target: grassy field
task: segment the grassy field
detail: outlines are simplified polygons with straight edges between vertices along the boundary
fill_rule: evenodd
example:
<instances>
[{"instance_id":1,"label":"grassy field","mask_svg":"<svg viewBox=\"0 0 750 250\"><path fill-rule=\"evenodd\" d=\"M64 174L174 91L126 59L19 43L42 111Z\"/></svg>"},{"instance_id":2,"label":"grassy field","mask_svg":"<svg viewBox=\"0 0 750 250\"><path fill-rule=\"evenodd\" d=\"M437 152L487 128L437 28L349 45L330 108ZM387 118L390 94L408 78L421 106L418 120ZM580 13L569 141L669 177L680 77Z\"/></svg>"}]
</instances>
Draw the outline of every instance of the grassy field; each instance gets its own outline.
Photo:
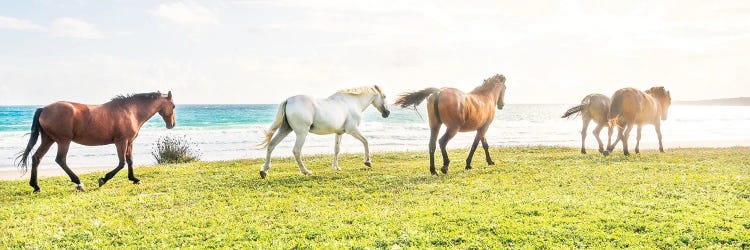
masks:
<instances>
[{"instance_id":1,"label":"grassy field","mask_svg":"<svg viewBox=\"0 0 750 250\"><path fill-rule=\"evenodd\" d=\"M26 181L1 182L0 188L0 248L96 248L123 247L155 248L192 247L285 248L470 248L645 247L649 248L716 247L750 248L750 148L704 149L671 149L664 155L650 150L630 157L623 157L620 150L608 158L599 154L579 155L578 149L551 147L503 147L491 149L496 165L487 167L479 150L471 170L463 170L463 162L468 150L451 151L453 162L448 175L429 176L426 152L374 153L372 170L363 169L361 155L344 155L340 162L343 172L332 171L330 155L304 157L314 176L302 176L291 158L276 159L267 179L259 179L258 170L261 159L220 162L204 162L135 169L142 185L131 185L123 171L102 188L94 187L101 174L83 175L82 179L90 190L77 193L67 177L40 179L41 193L33 195Z\"/></svg>"}]
</instances>

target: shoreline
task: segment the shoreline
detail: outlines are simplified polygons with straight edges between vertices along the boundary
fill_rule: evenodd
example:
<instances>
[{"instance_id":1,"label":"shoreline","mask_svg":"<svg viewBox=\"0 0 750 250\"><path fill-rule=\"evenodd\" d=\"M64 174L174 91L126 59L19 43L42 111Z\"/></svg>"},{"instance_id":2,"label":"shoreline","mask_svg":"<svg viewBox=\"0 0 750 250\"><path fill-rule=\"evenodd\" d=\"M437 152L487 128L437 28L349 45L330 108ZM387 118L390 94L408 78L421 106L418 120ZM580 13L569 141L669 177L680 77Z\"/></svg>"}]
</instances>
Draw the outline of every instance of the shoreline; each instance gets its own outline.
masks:
<instances>
[{"instance_id":1,"label":"shoreline","mask_svg":"<svg viewBox=\"0 0 750 250\"><path fill-rule=\"evenodd\" d=\"M746 143L737 144L737 142L695 142L679 143L679 146L670 147L664 148L668 154L670 149L704 149L727 148L750 149L750 145ZM31 174L27 171L25 174L20 170L16 168L10 169L0 169L0 182L9 181L28 180ZM70 167L78 175L101 172L104 173L112 170L116 166L96 166L92 167ZM39 168L37 175L39 179L53 177L66 176L65 172L59 167L53 167L49 168ZM489 148L525 148L538 147L561 148L567 148L578 152L579 148L566 145L514 145L512 146L492 146ZM375 153L405 153L422 152L427 153L427 150L384 150L380 151L371 151L371 155ZM658 148L656 143L641 143L641 149L648 151L652 151ZM593 142L587 145L587 151L589 155L599 154ZM255 157L256 158L242 158L226 160L209 160L201 162L212 162L263 159ZM333 152L327 153L303 155L303 157L318 156L332 156ZM161 165L135 165L135 169L156 167ZM290 158L292 156L279 156L271 158L275 160L278 159ZM615 153L622 153L621 143L615 150ZM467 147L459 147L448 150L465 150L470 149ZM351 153L342 153L339 155L355 154L359 155L361 152ZM476 149L481 151L481 148Z\"/></svg>"}]
</instances>

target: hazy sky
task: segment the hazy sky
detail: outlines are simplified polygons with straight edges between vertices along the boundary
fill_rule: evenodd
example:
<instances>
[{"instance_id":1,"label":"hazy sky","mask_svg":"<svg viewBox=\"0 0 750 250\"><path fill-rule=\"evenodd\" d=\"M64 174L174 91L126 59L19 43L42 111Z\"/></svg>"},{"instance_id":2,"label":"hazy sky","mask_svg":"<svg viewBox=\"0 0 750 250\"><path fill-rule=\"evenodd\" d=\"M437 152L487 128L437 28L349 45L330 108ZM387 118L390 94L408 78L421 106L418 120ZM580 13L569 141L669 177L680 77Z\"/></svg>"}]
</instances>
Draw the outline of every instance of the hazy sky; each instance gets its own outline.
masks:
<instances>
[{"instance_id":1,"label":"hazy sky","mask_svg":"<svg viewBox=\"0 0 750 250\"><path fill-rule=\"evenodd\" d=\"M400 92L432 86L450 86L468 91L496 72L508 77L506 103L577 103L585 94L597 92L609 95L621 87L630 86L644 89L653 85L665 85L678 100L750 96L750 1L434 1L362 1L340 0L313 1L255 0L219 1L20 1L0 0L0 105L21 104L44 104L59 100L73 100L86 103L101 103L118 94L172 90L178 103L279 103L289 95L308 94L324 97L341 88L379 84L391 99Z\"/></svg>"}]
</instances>

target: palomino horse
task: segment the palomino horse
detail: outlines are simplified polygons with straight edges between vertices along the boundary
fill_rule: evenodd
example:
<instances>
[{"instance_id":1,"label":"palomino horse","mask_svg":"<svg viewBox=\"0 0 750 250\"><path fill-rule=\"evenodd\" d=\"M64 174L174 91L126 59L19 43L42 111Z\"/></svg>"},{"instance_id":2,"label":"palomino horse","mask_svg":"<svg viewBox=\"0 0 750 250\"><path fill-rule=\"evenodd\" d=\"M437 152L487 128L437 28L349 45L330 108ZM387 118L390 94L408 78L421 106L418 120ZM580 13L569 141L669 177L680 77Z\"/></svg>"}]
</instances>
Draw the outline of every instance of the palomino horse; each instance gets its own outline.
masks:
<instances>
[{"instance_id":1,"label":"palomino horse","mask_svg":"<svg viewBox=\"0 0 750 250\"><path fill-rule=\"evenodd\" d=\"M612 98L609 115L609 124L610 128L618 125L618 136L613 144L608 144L608 151L612 151L617 144L622 139L624 155L629 155L628 146L628 138L633 127L637 124L637 140L634 152L639 153L639 145L641 138L641 134L642 126L646 124L653 124L655 128L659 142L659 148L660 152L664 152L662 142L662 137L660 125L661 120L666 120L671 100L670 92L661 87L653 87L643 92L633 88L624 88L615 92Z\"/></svg>"},{"instance_id":2,"label":"palomino horse","mask_svg":"<svg viewBox=\"0 0 750 250\"><path fill-rule=\"evenodd\" d=\"M608 117L610 102L610 98L601 94L589 94L582 100L580 105L571 108L566 111L562 118L567 118L574 114L581 114L583 122L583 127L581 133L582 142L581 149L581 154L586 154L585 142L588 126L592 120L597 124L596 128L592 132L598 142L599 148L599 152L604 154L606 156L609 152L605 150L603 143L599 136L604 126L608 126ZM608 138L612 137L613 129L614 128L608 127Z\"/></svg>"},{"instance_id":3,"label":"palomino horse","mask_svg":"<svg viewBox=\"0 0 750 250\"><path fill-rule=\"evenodd\" d=\"M119 160L118 166L113 170L98 180L100 187L104 184L123 168L126 161L128 166L128 179L135 184L141 183L133 174L132 147L141 126L155 114L159 112L169 130L175 126L174 105L171 91L166 95L156 92L114 97L110 102L99 105L88 105L63 101L57 102L36 110L31 127L31 136L25 150L19 155L20 161L18 165L26 170L28 155L41 135L42 140L39 147L32 157L32 163L30 183L36 193L40 191L37 181L37 170L41 160L53 143L58 143L58 152L55 160L75 184L78 190L83 191L84 187L77 176L67 165L66 158L71 141L88 146L115 144Z\"/></svg>"},{"instance_id":4,"label":"palomino horse","mask_svg":"<svg viewBox=\"0 0 750 250\"><path fill-rule=\"evenodd\" d=\"M494 118L495 108L502 109L504 105L505 84L506 78L498 74L488 79L484 80L483 84L466 94L455 88L429 88L419 91L401 94L395 103L403 108L410 107L416 108L423 100L427 99L427 107L431 132L429 145L430 165L430 171L433 175L437 175L434 163L434 158L436 139L442 124L446 126L446 132L440 139L440 146L443 159L442 173L447 174L450 161L447 154L446 145L458 132L478 131L477 132L466 162L466 169L471 169L471 160L480 140L484 149L488 165L495 165L491 160L485 135Z\"/></svg>"},{"instance_id":5,"label":"palomino horse","mask_svg":"<svg viewBox=\"0 0 750 250\"><path fill-rule=\"evenodd\" d=\"M308 132L321 135L331 134L335 133L335 153L332 165L335 170L340 170L338 163L338 156L342 135L346 132L363 143L365 152L364 159L364 164L369 167L371 166L368 144L367 140L358 129L362 116L362 112L370 105L374 106L385 119L390 113L386 105L385 96L380 88L376 85L371 87L364 87L342 90L325 99L316 99L312 97L303 95L293 96L281 103L274 122L266 133L265 140L260 145L268 150L264 165L260 169L260 178L265 178L270 167L271 154L275 147L293 130L296 134L296 142L292 150L301 173L307 175L313 174L304 165L301 159L301 150Z\"/></svg>"}]
</instances>

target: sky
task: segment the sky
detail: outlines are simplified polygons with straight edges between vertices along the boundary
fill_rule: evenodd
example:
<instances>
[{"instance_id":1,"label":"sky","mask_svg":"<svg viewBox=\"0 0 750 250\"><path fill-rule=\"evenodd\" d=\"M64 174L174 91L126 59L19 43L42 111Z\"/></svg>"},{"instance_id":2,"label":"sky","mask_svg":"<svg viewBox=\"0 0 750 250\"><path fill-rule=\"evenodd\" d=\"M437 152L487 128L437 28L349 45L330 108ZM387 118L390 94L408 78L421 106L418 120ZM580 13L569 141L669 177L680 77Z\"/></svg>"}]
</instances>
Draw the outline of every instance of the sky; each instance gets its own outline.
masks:
<instances>
[{"instance_id":1,"label":"sky","mask_svg":"<svg viewBox=\"0 0 750 250\"><path fill-rule=\"evenodd\" d=\"M325 97L339 89L378 84L392 101L397 94L427 87L453 87L468 91L496 73L507 77L506 103L576 103L589 93L611 94L621 87L647 88L658 85L667 86L675 100L690 100L750 96L750 1L439 1L368 1L346 0L307 1L267 0L204 1L174 1L38 0L22 1L0 0L0 105L41 105L61 100L95 104L105 102L117 94L172 90L177 104L226 104L280 103L287 97L300 94Z\"/></svg>"}]
</instances>

